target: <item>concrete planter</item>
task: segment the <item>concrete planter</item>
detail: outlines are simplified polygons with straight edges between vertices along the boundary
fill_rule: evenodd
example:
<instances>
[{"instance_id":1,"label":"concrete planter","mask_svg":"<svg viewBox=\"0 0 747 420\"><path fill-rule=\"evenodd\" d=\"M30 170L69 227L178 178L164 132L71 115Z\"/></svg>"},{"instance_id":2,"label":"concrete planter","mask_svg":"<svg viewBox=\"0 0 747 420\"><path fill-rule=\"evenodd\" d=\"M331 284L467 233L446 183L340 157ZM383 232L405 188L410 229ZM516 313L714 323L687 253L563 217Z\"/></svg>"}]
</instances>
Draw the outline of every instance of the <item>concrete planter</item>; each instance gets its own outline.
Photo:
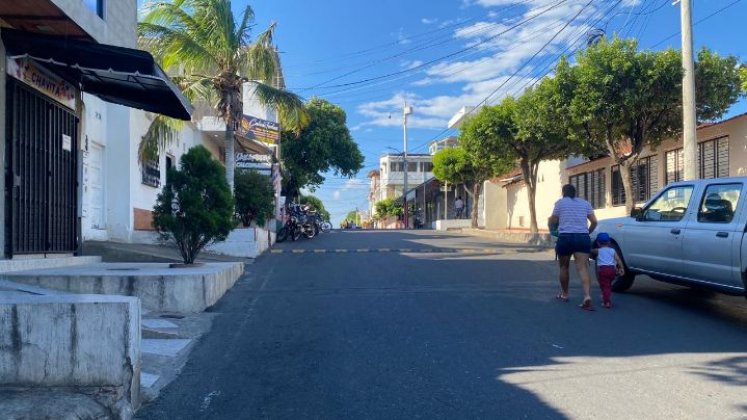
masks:
<instances>
[{"instance_id":1,"label":"concrete planter","mask_svg":"<svg viewBox=\"0 0 747 420\"><path fill-rule=\"evenodd\" d=\"M233 230L225 241L220 242L208 245L203 252L238 257L251 258L255 258L260 255L272 246L275 242L276 234L268 229L254 226L255 227L239 228ZM267 222L267 226L272 226L275 222L271 220Z\"/></svg>"}]
</instances>

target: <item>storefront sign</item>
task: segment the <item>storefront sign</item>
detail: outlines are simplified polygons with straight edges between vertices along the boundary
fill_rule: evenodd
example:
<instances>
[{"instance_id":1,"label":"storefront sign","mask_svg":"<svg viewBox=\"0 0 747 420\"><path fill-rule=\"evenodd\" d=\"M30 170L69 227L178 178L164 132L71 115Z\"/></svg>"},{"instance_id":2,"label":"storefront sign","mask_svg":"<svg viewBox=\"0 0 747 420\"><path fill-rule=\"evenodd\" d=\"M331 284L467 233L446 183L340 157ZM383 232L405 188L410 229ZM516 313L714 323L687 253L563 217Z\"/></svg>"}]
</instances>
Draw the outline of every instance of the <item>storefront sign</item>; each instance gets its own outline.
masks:
<instances>
[{"instance_id":1,"label":"storefront sign","mask_svg":"<svg viewBox=\"0 0 747 420\"><path fill-rule=\"evenodd\" d=\"M7 74L21 81L45 95L57 101L71 109L75 109L76 101L76 90L74 86L54 74L28 59L21 59L7 58Z\"/></svg>"},{"instance_id":2,"label":"storefront sign","mask_svg":"<svg viewBox=\"0 0 747 420\"><path fill-rule=\"evenodd\" d=\"M272 156L268 155L249 153L237 153L235 160L235 167L239 169L252 169L262 171L271 171L272 165Z\"/></svg>"},{"instance_id":3,"label":"storefront sign","mask_svg":"<svg viewBox=\"0 0 747 420\"><path fill-rule=\"evenodd\" d=\"M238 132L239 135L246 138L268 144L277 144L280 137L280 127L278 123L273 122L247 115L243 115L240 122Z\"/></svg>"}]
</instances>

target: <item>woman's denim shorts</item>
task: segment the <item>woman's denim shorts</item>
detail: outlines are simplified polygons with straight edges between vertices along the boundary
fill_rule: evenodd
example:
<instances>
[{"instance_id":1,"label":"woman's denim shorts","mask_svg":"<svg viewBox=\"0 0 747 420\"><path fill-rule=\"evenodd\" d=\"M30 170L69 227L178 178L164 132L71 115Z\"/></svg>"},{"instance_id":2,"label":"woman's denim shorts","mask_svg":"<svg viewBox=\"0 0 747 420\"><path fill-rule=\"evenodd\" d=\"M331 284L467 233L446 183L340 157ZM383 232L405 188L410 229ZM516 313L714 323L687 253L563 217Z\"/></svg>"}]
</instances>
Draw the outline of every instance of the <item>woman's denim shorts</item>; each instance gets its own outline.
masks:
<instances>
[{"instance_id":1,"label":"woman's denim shorts","mask_svg":"<svg viewBox=\"0 0 747 420\"><path fill-rule=\"evenodd\" d=\"M590 254L591 248L591 240L589 234L581 233L560 233L556 245L556 252L558 256L569 256L575 253L581 253Z\"/></svg>"}]
</instances>

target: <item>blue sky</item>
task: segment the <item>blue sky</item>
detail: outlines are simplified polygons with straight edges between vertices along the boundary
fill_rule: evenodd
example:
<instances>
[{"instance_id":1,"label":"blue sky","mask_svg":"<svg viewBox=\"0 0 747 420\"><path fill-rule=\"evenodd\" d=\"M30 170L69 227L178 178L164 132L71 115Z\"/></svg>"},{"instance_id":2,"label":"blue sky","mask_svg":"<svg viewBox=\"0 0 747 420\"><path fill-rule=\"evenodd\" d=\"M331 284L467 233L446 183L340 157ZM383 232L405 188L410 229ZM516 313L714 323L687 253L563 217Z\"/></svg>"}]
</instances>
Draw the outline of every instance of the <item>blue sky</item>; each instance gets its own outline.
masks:
<instances>
[{"instance_id":1,"label":"blue sky","mask_svg":"<svg viewBox=\"0 0 747 420\"><path fill-rule=\"evenodd\" d=\"M233 0L236 10L250 3L256 12L256 31L264 29L271 21L277 22L276 43L281 51L287 87L306 98L320 96L340 105L346 110L351 131L365 157L365 166L354 180L342 179L330 174L324 186L315 192L332 214L335 225L350 209L367 209L368 171L377 167L379 154L402 148L402 104L405 97L415 110L408 123L409 151L423 153L428 141L453 133L444 131L451 116L463 106L478 104L489 96L488 104L496 102L506 95L517 95L537 78L547 73L562 52L573 52L583 42L586 31L592 27L605 29L608 35L615 33L639 38L642 48L662 49L671 46L679 48L679 6L672 6L672 0L420 0L401 1L389 0L365 1L331 0L312 2L284 0L246 2ZM747 19L747 1L714 0L695 1L693 21L708 18L694 27L695 47L707 46L723 54L732 54L747 62L747 47L741 29ZM730 111L730 115L747 110L743 101Z\"/></svg>"}]
</instances>

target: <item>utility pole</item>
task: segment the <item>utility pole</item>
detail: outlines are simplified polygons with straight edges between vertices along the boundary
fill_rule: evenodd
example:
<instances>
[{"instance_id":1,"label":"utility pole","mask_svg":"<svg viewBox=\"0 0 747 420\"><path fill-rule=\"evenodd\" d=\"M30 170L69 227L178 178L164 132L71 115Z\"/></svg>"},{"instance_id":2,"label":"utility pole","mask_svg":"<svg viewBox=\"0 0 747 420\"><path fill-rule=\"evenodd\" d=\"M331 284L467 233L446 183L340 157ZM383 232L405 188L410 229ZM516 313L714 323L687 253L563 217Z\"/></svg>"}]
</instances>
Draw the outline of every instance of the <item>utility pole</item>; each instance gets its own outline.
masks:
<instances>
[{"instance_id":1,"label":"utility pole","mask_svg":"<svg viewBox=\"0 0 747 420\"><path fill-rule=\"evenodd\" d=\"M683 71L683 102L682 106L683 112L683 131L684 153L684 180L690 180L698 178L696 118L695 95L695 79L693 55L692 21L691 12L691 0L680 0L681 14L682 53Z\"/></svg>"},{"instance_id":2,"label":"utility pole","mask_svg":"<svg viewBox=\"0 0 747 420\"><path fill-rule=\"evenodd\" d=\"M444 193L444 220L448 220L448 181L445 181L444 186L445 184Z\"/></svg>"},{"instance_id":3,"label":"utility pole","mask_svg":"<svg viewBox=\"0 0 747 420\"><path fill-rule=\"evenodd\" d=\"M403 111L403 135L404 147L403 151L404 171L404 188L403 193L404 215L404 225L405 229L409 229L409 221L407 201L408 185L408 174L409 170L408 166L407 153L407 121L408 115L412 113L412 107L408 106L405 101Z\"/></svg>"}]
</instances>

